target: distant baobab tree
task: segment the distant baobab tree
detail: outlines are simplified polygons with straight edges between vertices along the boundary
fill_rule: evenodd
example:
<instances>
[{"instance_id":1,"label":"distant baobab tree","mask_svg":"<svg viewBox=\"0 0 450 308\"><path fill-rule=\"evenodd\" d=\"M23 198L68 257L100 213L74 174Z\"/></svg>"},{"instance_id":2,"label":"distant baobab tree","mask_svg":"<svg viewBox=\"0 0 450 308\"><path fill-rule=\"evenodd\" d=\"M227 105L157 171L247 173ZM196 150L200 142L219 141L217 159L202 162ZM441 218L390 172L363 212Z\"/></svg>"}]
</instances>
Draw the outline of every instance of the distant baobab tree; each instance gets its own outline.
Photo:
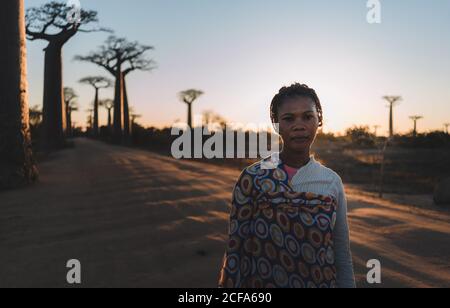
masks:
<instances>
[{"instance_id":1,"label":"distant baobab tree","mask_svg":"<svg viewBox=\"0 0 450 308\"><path fill-rule=\"evenodd\" d=\"M417 135L417 121L424 118L422 117L424 116L415 115L413 116L408 117L414 122L413 135L415 138Z\"/></svg>"},{"instance_id":2,"label":"distant baobab tree","mask_svg":"<svg viewBox=\"0 0 450 308\"><path fill-rule=\"evenodd\" d=\"M87 110L86 108L86 113L88 113L87 122L87 126L88 124L89 131L92 131L93 125L93 112L94 112L93 108L88 108Z\"/></svg>"},{"instance_id":3,"label":"distant baobab tree","mask_svg":"<svg viewBox=\"0 0 450 308\"><path fill-rule=\"evenodd\" d=\"M211 125L219 125L224 131L226 128L227 120L220 115L210 110L207 110L202 113L203 126L209 127Z\"/></svg>"},{"instance_id":4,"label":"distant baobab tree","mask_svg":"<svg viewBox=\"0 0 450 308\"><path fill-rule=\"evenodd\" d=\"M450 125L450 123L445 123L444 126L446 135L447 134L449 134L449 130L448 129Z\"/></svg>"},{"instance_id":5,"label":"distant baobab tree","mask_svg":"<svg viewBox=\"0 0 450 308\"><path fill-rule=\"evenodd\" d=\"M108 115L107 120L107 126L110 131L112 127L112 117L111 112L114 107L114 100L110 99L102 99L104 100L100 100L99 105L100 106L104 107L106 110Z\"/></svg>"},{"instance_id":6,"label":"distant baobab tree","mask_svg":"<svg viewBox=\"0 0 450 308\"><path fill-rule=\"evenodd\" d=\"M77 105L76 100L78 96L74 90L74 89L69 87L65 87L64 90L64 103L65 107L66 125L66 135L68 136L72 136L72 112L78 110L78 106Z\"/></svg>"},{"instance_id":7,"label":"distant baobab tree","mask_svg":"<svg viewBox=\"0 0 450 308\"><path fill-rule=\"evenodd\" d=\"M115 36L111 36L105 41L104 45L100 47L98 51L93 52L86 56L76 56L75 60L90 62L102 67L110 73L115 79L114 116L114 126L113 133L115 142L123 142L123 137L127 137L129 133L129 105L125 79L127 75L136 70L146 71L150 71L155 68L153 60L146 58L146 52L154 49L152 46L142 45L137 42L130 42L124 38L120 38Z\"/></svg>"},{"instance_id":8,"label":"distant baobab tree","mask_svg":"<svg viewBox=\"0 0 450 308\"><path fill-rule=\"evenodd\" d=\"M31 127L36 127L42 123L42 110L40 106L39 106L36 105L29 108L29 122Z\"/></svg>"},{"instance_id":9,"label":"distant baobab tree","mask_svg":"<svg viewBox=\"0 0 450 308\"><path fill-rule=\"evenodd\" d=\"M131 126L130 124L131 129L130 134L133 134L133 130L135 129L136 121L136 119L143 117L142 116L138 114L132 113L130 116L131 122Z\"/></svg>"},{"instance_id":10,"label":"distant baobab tree","mask_svg":"<svg viewBox=\"0 0 450 308\"><path fill-rule=\"evenodd\" d=\"M374 136L377 137L378 135L377 136L378 130L381 126L379 125L375 125L373 126L374 128Z\"/></svg>"},{"instance_id":11,"label":"distant baobab tree","mask_svg":"<svg viewBox=\"0 0 450 308\"><path fill-rule=\"evenodd\" d=\"M108 88L112 86L112 83L110 79L100 76L92 76L88 77L85 77L78 82L92 86L95 90L94 106L93 107L94 111L93 120L93 136L98 136L99 130L99 118L98 114L99 104L99 90L102 89Z\"/></svg>"},{"instance_id":12,"label":"distant baobab tree","mask_svg":"<svg viewBox=\"0 0 450 308\"><path fill-rule=\"evenodd\" d=\"M63 147L64 143L64 134L66 118L65 119L64 106L62 72L62 48L69 40L79 32L86 32L103 31L106 29L96 28L84 28L84 26L98 22L97 12L89 10L89 11L79 8L79 18L73 19L69 18L73 12L74 8L63 3L55 1L51 1L38 7L28 9L26 13L26 32L28 40L44 40L48 42L45 52L43 118L43 136L46 149L55 149Z\"/></svg>"},{"instance_id":13,"label":"distant baobab tree","mask_svg":"<svg viewBox=\"0 0 450 308\"><path fill-rule=\"evenodd\" d=\"M0 85L0 190L14 188L33 182L37 179L38 174L33 157L32 152L29 119L26 61L26 44L24 10L24 1L20 0L2 1L0 12L0 37L2 44L0 51L0 66L2 70Z\"/></svg>"},{"instance_id":14,"label":"distant baobab tree","mask_svg":"<svg viewBox=\"0 0 450 308\"><path fill-rule=\"evenodd\" d=\"M179 93L179 97L181 101L187 104L188 108L188 125L192 130L192 105L195 100L199 97L205 93L201 91L194 89L188 89L190 90L186 90Z\"/></svg>"},{"instance_id":15,"label":"distant baobab tree","mask_svg":"<svg viewBox=\"0 0 450 308\"><path fill-rule=\"evenodd\" d=\"M389 137L393 138L394 134L393 113L393 110L394 106L398 104L402 99L402 97L400 96L384 96L383 99L384 99L389 103L388 107L390 108L389 129Z\"/></svg>"}]
</instances>

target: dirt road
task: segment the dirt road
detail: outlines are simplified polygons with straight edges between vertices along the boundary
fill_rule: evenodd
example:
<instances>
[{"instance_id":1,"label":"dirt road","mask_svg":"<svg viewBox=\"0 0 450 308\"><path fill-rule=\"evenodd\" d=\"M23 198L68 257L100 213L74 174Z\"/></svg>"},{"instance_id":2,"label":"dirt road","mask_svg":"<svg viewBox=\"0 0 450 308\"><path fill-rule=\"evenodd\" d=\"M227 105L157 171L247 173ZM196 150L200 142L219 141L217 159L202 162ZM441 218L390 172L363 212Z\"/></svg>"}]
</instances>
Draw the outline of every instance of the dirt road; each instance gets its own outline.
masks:
<instances>
[{"instance_id":1,"label":"dirt road","mask_svg":"<svg viewBox=\"0 0 450 308\"><path fill-rule=\"evenodd\" d=\"M207 164L175 160L145 151L108 145L84 139L77 139L75 148L58 152L40 165L41 177L39 184L20 190L0 193L0 287L66 287L66 262L70 259L79 259L82 265L82 287L215 287L227 229L228 205L232 188L239 172ZM370 259L379 259L382 264L382 287L450 286L450 215L435 208L421 209L406 205L374 198L354 189L348 189L352 246L358 286L365 286L366 262Z\"/></svg>"}]
</instances>

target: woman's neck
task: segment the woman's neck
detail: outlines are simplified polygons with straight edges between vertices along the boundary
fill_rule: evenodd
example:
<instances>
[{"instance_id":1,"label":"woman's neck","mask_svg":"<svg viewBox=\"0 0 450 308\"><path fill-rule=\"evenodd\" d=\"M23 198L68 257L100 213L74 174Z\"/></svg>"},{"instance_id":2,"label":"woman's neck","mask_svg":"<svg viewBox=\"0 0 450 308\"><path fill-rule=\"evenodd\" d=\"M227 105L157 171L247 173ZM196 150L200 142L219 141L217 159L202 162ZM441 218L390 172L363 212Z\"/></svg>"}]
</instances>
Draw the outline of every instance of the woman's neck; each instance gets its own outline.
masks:
<instances>
[{"instance_id":1,"label":"woman's neck","mask_svg":"<svg viewBox=\"0 0 450 308\"><path fill-rule=\"evenodd\" d=\"M306 165L310 160L310 153L309 149L304 151L305 152L292 152L288 150L284 149L283 150L280 154L281 161L285 164L289 166L294 168L298 168L298 169Z\"/></svg>"}]
</instances>

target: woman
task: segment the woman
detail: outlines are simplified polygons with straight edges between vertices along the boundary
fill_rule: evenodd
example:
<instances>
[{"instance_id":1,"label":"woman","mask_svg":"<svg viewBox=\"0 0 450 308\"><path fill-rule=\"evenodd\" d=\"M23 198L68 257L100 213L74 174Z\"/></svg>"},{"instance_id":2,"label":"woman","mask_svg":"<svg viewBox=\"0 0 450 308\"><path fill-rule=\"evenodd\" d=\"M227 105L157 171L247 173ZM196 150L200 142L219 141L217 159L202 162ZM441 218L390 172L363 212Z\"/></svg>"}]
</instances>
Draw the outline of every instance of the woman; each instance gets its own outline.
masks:
<instances>
[{"instance_id":1,"label":"woman","mask_svg":"<svg viewBox=\"0 0 450 308\"><path fill-rule=\"evenodd\" d=\"M229 238L219 280L219 286L229 288L268 288L272 287L293 288L333 287L350 288L355 286L347 220L347 203L341 179L336 173L320 164L309 153L323 119L321 103L315 91L306 85L295 84L289 87L283 87L274 98L271 105L271 118L273 123L279 125L278 130L283 142L282 151L245 169L237 181L233 193L229 230Z\"/></svg>"}]
</instances>

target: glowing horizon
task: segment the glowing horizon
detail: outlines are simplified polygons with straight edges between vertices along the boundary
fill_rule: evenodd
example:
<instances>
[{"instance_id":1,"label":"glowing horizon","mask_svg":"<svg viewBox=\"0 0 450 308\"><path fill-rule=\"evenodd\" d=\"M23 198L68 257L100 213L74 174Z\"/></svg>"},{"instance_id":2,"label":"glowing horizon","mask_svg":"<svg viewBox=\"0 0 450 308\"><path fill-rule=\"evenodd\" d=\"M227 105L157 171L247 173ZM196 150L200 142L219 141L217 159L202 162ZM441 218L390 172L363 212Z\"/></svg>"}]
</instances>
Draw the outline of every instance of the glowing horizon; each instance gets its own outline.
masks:
<instances>
[{"instance_id":1,"label":"glowing horizon","mask_svg":"<svg viewBox=\"0 0 450 308\"><path fill-rule=\"evenodd\" d=\"M206 92L194 105L194 115L210 109L231 122L254 123L270 122L269 105L272 98L282 86L297 82L305 83L316 89L323 105L325 121L324 132L342 132L354 125L380 126L378 133L385 136L388 128L388 111L382 98L385 95L402 95L404 100L394 109L396 133L411 132L413 124L409 117L417 114L425 116L418 123L419 132L444 129L444 123L450 122L450 21L447 16L450 9L449 1L426 2L422 0L386 2L382 1L382 24L370 25L366 20L366 0L350 0L337 2L288 0L259 2L255 0L229 1L174 0L170 1L119 1L81 0L82 6L98 11L101 25L115 30L117 35L155 46L155 51L148 54L157 62L158 68L151 73L141 72L131 74L127 80L130 105L142 116L137 122L144 126L169 127L178 120L185 121L187 114L186 106L178 100L177 93L188 88L197 88ZM73 119L79 126L85 126L88 105L93 99L94 93L90 87L79 84L78 80L89 75L103 75L109 77L106 71L91 64L72 61L73 57L96 49L108 36L104 33L84 34L80 33L65 46L63 56L65 85L74 88L79 94L80 111L74 114ZM30 106L42 104L44 42L27 42ZM26 8L48 2L43 0L26 0ZM101 98L113 98L112 88L100 93ZM106 124L106 111L100 108L100 125Z\"/></svg>"}]
</instances>

